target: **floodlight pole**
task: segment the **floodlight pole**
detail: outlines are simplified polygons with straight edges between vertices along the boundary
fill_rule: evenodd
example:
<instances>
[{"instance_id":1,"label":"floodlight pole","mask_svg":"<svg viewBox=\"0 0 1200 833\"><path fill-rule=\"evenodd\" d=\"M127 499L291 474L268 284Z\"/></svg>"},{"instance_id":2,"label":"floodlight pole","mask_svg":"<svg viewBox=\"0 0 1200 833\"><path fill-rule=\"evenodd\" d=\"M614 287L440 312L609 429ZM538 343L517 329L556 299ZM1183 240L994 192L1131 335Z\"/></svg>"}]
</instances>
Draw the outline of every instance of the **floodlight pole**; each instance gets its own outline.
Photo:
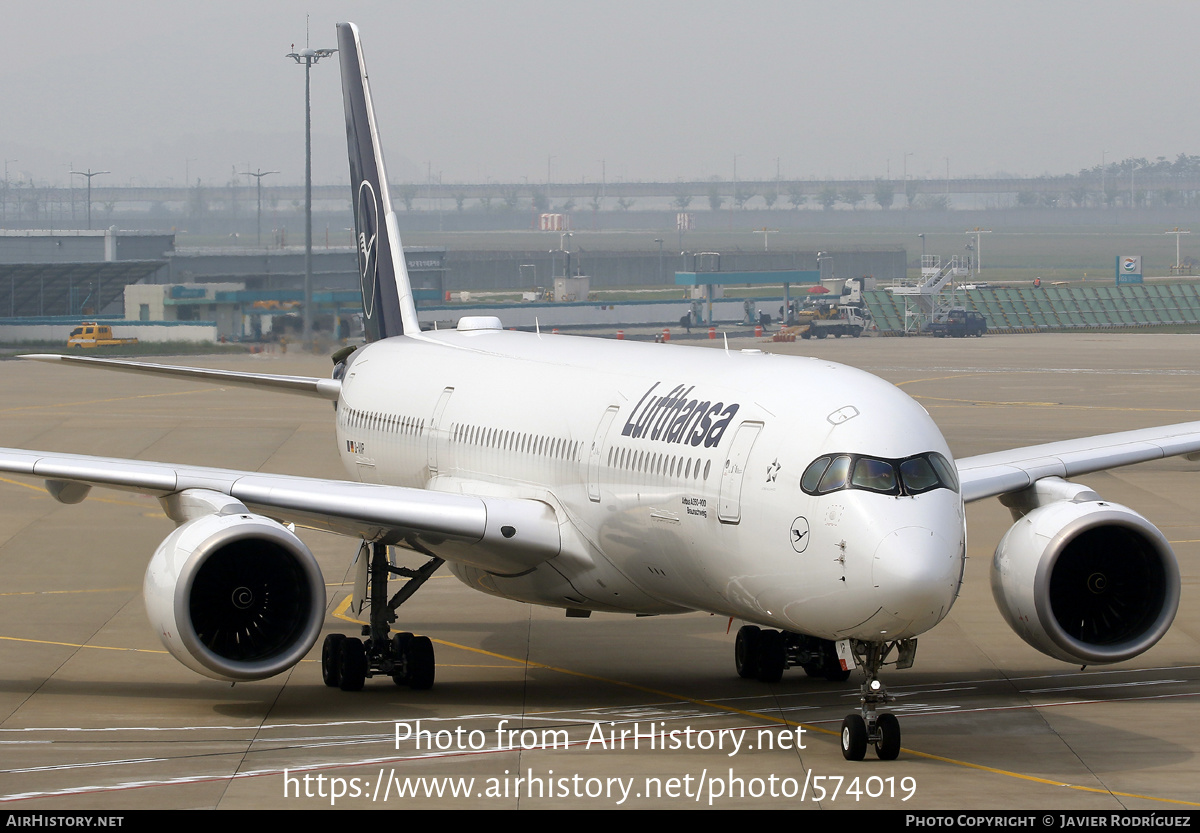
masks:
<instances>
[{"instance_id":1,"label":"floodlight pole","mask_svg":"<svg viewBox=\"0 0 1200 833\"><path fill-rule=\"evenodd\" d=\"M93 176L112 173L109 171L93 171L89 168L86 172L72 170L70 173L87 177L87 207L88 229L92 230L91 215L91 187L92 189L91 180Z\"/></svg>"},{"instance_id":2,"label":"floodlight pole","mask_svg":"<svg viewBox=\"0 0 1200 833\"><path fill-rule=\"evenodd\" d=\"M310 70L321 58L328 57L336 53L337 49L316 49L306 48L299 53L293 52L286 55L305 67L305 113L306 117L305 134L306 161L305 166L305 213L306 221L305 244L305 272L304 295L303 340L306 345L311 343L313 326L312 295L312 184L311 161L311 103Z\"/></svg>"},{"instance_id":3,"label":"floodlight pole","mask_svg":"<svg viewBox=\"0 0 1200 833\"><path fill-rule=\"evenodd\" d=\"M1182 230L1177 227L1176 228L1165 232L1165 234L1170 235L1172 234L1176 236L1176 259L1175 270L1177 275L1181 273L1181 267L1180 236L1183 235L1190 234L1190 230Z\"/></svg>"},{"instance_id":4,"label":"floodlight pole","mask_svg":"<svg viewBox=\"0 0 1200 833\"><path fill-rule=\"evenodd\" d=\"M991 230L987 230L977 227L964 233L969 236L974 235L975 239L975 248L976 276L981 275L982 269L981 244L981 234L992 233Z\"/></svg>"},{"instance_id":5,"label":"floodlight pole","mask_svg":"<svg viewBox=\"0 0 1200 833\"><path fill-rule=\"evenodd\" d=\"M257 246L261 247L261 182L262 177L278 173L278 171L271 171L263 172L260 167L257 172L245 171L242 175L252 176L256 178L257 190Z\"/></svg>"},{"instance_id":6,"label":"floodlight pole","mask_svg":"<svg viewBox=\"0 0 1200 833\"><path fill-rule=\"evenodd\" d=\"M7 202L9 195L9 184L8 167L10 163L20 161L17 159L4 159L4 188L3 199L0 203L0 222L6 223Z\"/></svg>"}]
</instances>

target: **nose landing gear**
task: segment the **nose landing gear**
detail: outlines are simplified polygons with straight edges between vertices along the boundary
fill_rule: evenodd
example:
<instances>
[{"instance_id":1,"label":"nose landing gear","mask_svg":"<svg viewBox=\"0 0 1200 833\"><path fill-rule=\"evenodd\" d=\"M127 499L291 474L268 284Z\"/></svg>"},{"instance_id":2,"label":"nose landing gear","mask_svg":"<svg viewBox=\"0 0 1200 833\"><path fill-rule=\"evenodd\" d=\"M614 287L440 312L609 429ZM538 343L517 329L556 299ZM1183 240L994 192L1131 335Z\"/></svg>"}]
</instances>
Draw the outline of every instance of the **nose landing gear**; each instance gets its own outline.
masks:
<instances>
[{"instance_id":1,"label":"nose landing gear","mask_svg":"<svg viewBox=\"0 0 1200 833\"><path fill-rule=\"evenodd\" d=\"M852 651L865 672L860 713L847 715L841 725L841 744L843 756L846 760L859 761L864 759L868 744L874 745L877 757L881 760L895 760L901 750L901 733L898 719L891 713L878 714L877 709L894 700L877 676L887 657L894 648L897 652L896 667L900 669L910 667L915 657L916 639L891 642L865 642L857 640L850 641Z\"/></svg>"}]
</instances>

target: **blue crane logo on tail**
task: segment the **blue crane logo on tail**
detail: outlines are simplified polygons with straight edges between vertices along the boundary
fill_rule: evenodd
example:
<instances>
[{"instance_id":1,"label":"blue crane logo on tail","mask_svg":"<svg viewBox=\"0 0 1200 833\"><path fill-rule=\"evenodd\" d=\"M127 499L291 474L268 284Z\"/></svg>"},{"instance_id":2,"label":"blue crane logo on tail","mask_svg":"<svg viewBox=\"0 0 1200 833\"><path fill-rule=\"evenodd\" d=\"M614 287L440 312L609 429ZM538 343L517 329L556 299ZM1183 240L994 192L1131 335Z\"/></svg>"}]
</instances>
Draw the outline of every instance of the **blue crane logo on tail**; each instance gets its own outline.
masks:
<instances>
[{"instance_id":1,"label":"blue crane logo on tail","mask_svg":"<svg viewBox=\"0 0 1200 833\"><path fill-rule=\"evenodd\" d=\"M374 189L369 181L363 180L359 185L356 212L356 223L358 234L357 246L360 271L360 283L364 307L364 313L367 319L373 319L377 284L377 263L376 244L378 232L378 203Z\"/></svg>"}]
</instances>

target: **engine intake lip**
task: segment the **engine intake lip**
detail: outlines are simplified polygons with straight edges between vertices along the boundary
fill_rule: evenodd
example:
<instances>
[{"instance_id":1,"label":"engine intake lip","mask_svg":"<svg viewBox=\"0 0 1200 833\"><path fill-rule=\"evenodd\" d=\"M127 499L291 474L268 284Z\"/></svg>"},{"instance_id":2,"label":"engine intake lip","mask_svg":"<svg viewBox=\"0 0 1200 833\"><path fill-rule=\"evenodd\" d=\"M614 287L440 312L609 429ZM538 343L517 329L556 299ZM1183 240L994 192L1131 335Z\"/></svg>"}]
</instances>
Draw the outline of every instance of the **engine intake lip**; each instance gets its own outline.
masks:
<instances>
[{"instance_id":1,"label":"engine intake lip","mask_svg":"<svg viewBox=\"0 0 1200 833\"><path fill-rule=\"evenodd\" d=\"M1034 602L1037 616L1048 638L1058 647L1081 662L1095 664L1120 662L1137 656L1158 642L1171 626L1181 597L1178 567L1170 545L1159 530L1135 513L1106 508L1096 509L1066 524L1047 542L1046 555L1037 566Z\"/></svg>"},{"instance_id":2,"label":"engine intake lip","mask_svg":"<svg viewBox=\"0 0 1200 833\"><path fill-rule=\"evenodd\" d=\"M306 546L283 527L265 518L249 516L245 522L228 526L207 538L191 555L180 572L173 601L174 615L184 647L198 662L223 678L240 681L260 680L281 673L298 663L317 641L323 621L325 601L324 584L318 565Z\"/></svg>"}]
</instances>

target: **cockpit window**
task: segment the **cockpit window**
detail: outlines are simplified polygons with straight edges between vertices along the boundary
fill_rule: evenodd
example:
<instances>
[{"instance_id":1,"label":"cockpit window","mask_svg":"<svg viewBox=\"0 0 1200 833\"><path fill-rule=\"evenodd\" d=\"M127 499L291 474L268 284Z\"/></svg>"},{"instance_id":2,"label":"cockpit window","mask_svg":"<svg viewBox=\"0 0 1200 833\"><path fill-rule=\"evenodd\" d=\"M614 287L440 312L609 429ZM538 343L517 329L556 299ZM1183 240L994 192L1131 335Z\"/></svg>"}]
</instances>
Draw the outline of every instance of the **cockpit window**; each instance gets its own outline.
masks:
<instances>
[{"instance_id":1,"label":"cockpit window","mask_svg":"<svg viewBox=\"0 0 1200 833\"><path fill-rule=\"evenodd\" d=\"M943 456L935 452L933 452L927 455L942 482L955 491L959 491L959 482L956 469Z\"/></svg>"},{"instance_id":2,"label":"cockpit window","mask_svg":"<svg viewBox=\"0 0 1200 833\"><path fill-rule=\"evenodd\" d=\"M880 492L889 493L894 492L896 485L896 473L890 462L866 457L859 457L855 463L853 476L851 482L854 487Z\"/></svg>"},{"instance_id":3,"label":"cockpit window","mask_svg":"<svg viewBox=\"0 0 1200 833\"><path fill-rule=\"evenodd\" d=\"M850 473L851 457L843 455L835 458L819 481L818 492L823 493L845 488Z\"/></svg>"},{"instance_id":4,"label":"cockpit window","mask_svg":"<svg viewBox=\"0 0 1200 833\"><path fill-rule=\"evenodd\" d=\"M809 465L801 477L801 487L807 494L820 495L844 489L858 489L884 494L910 496L941 488L958 491L959 485L954 467L938 452L929 452L902 459L887 459L861 455L822 456Z\"/></svg>"},{"instance_id":5,"label":"cockpit window","mask_svg":"<svg viewBox=\"0 0 1200 833\"><path fill-rule=\"evenodd\" d=\"M928 460L923 457L915 457L901 462L899 468L901 476L907 490L911 493L919 493L936 487L939 483L938 476Z\"/></svg>"},{"instance_id":6,"label":"cockpit window","mask_svg":"<svg viewBox=\"0 0 1200 833\"><path fill-rule=\"evenodd\" d=\"M832 458L827 456L819 458L809 465L802 476L801 485L806 492L815 492L820 481L820 479Z\"/></svg>"}]
</instances>

